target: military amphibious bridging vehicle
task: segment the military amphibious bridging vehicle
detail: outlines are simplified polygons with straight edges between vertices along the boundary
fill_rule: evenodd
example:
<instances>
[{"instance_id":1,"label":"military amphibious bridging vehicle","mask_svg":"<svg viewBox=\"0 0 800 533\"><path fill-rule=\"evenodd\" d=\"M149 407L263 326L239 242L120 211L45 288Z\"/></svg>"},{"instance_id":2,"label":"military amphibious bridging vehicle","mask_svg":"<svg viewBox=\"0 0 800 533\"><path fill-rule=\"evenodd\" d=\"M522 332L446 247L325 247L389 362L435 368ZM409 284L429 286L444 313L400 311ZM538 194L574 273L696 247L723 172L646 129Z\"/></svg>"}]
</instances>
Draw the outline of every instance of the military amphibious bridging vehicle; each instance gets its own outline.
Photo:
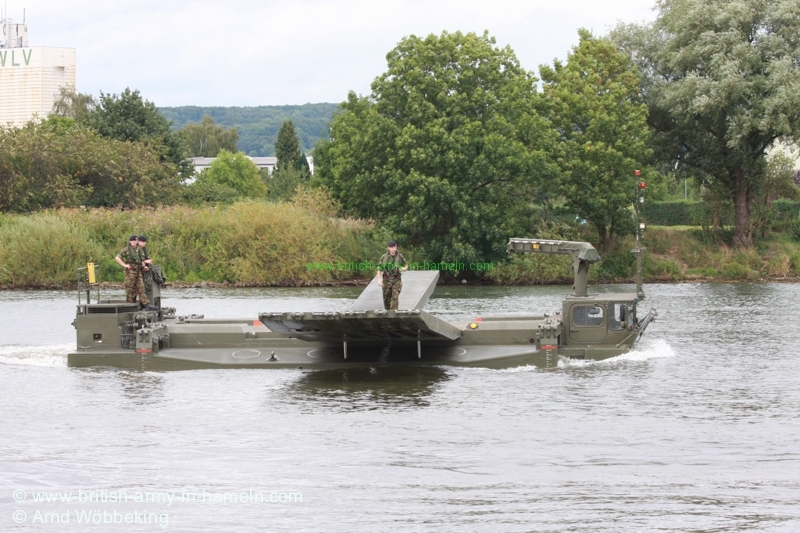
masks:
<instances>
[{"instance_id":1,"label":"military amphibious bridging vehicle","mask_svg":"<svg viewBox=\"0 0 800 533\"><path fill-rule=\"evenodd\" d=\"M72 323L77 331L77 350L67 355L70 367L109 366L145 370L171 370L205 368L289 368L322 369L383 366L428 365L472 366L498 368L528 365L544 368L556 366L560 357L598 361L630 351L657 314L654 309L638 318L639 295L635 293L589 294L587 285L589 265L601 258L590 243L516 238L509 241L508 252L520 252L571 255L575 277L574 293L565 297L561 309L551 314L517 314L481 317L466 323L450 323L422 310L434 290L439 276L437 271L404 271L399 311L384 311L379 287L374 279L349 309L338 312L305 312L261 313L257 319L206 319L201 315L177 316L175 309L161 306L160 283L152 282L148 295L159 310L139 310L138 305L114 300L90 299L96 284L88 269L82 269L76 320ZM512 309L516 313L525 313L525 309Z\"/></svg>"}]
</instances>

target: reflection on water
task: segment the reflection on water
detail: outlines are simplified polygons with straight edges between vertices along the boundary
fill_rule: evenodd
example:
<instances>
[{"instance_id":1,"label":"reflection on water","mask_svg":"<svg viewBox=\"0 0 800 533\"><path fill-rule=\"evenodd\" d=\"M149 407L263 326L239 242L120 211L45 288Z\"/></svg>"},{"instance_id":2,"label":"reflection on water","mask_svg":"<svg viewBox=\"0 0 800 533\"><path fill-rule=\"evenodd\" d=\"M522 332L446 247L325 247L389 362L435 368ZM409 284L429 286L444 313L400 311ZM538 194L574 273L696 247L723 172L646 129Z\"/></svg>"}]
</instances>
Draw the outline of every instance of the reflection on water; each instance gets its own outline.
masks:
<instances>
[{"instance_id":1,"label":"reflection on water","mask_svg":"<svg viewBox=\"0 0 800 533\"><path fill-rule=\"evenodd\" d=\"M425 407L429 405L428 399L438 387L450 378L445 369L437 367L374 367L370 368L344 369L304 372L300 378L287 386L286 390L274 391L281 396L280 402L295 402L303 408L317 412L321 411L354 411L388 409L394 410Z\"/></svg>"},{"instance_id":2,"label":"reflection on water","mask_svg":"<svg viewBox=\"0 0 800 533\"><path fill-rule=\"evenodd\" d=\"M164 383L165 379L163 374L153 373L147 373L135 371L118 371L116 375L117 380L125 397L139 405L157 403L164 400Z\"/></svg>"}]
</instances>

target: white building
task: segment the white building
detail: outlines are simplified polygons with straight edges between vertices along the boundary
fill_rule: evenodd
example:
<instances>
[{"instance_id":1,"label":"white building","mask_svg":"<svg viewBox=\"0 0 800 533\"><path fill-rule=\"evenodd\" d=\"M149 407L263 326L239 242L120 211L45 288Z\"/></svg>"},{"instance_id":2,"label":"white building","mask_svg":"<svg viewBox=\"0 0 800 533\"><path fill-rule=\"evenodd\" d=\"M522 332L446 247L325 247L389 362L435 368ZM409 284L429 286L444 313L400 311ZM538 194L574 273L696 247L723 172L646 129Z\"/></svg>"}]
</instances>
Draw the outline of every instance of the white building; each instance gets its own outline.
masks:
<instances>
[{"instance_id":1,"label":"white building","mask_svg":"<svg viewBox=\"0 0 800 533\"><path fill-rule=\"evenodd\" d=\"M0 36L0 127L15 126L22 126L36 116L44 119L49 115L62 87L76 85L76 50L72 48L40 47L30 47L28 43L28 33L26 24L15 24L11 18L0 18L2 29Z\"/></svg>"},{"instance_id":2,"label":"white building","mask_svg":"<svg viewBox=\"0 0 800 533\"><path fill-rule=\"evenodd\" d=\"M247 156L260 169L267 169L270 174L274 172L277 162L277 157L255 157ZM203 170L207 169L216 158L197 157L189 158L189 160L193 165L195 170L195 174L198 175ZM313 174L314 169L312 156L306 156L311 174Z\"/></svg>"},{"instance_id":3,"label":"white building","mask_svg":"<svg viewBox=\"0 0 800 533\"><path fill-rule=\"evenodd\" d=\"M267 169L270 174L274 171L277 161L277 157L254 157L246 156L253 161L259 169ZM189 160L194 166L195 174L199 174L203 170L208 169L216 158L198 157L189 158Z\"/></svg>"}]
</instances>

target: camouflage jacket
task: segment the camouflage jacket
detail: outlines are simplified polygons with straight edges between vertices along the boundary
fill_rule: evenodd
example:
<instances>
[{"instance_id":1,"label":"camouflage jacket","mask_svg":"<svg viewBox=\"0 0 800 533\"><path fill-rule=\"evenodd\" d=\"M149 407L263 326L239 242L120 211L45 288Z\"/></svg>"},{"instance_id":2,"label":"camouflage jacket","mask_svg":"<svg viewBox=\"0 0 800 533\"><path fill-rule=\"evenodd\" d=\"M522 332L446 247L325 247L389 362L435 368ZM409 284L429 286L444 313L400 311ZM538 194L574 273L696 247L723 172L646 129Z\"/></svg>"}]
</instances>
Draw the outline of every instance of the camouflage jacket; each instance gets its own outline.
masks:
<instances>
[{"instance_id":1,"label":"camouflage jacket","mask_svg":"<svg viewBox=\"0 0 800 533\"><path fill-rule=\"evenodd\" d=\"M401 274L400 269L408 264L404 257L399 252L393 257L387 252L381 257L379 265L380 265L380 269L383 273L383 277L388 278L393 278L400 277Z\"/></svg>"},{"instance_id":2,"label":"camouflage jacket","mask_svg":"<svg viewBox=\"0 0 800 533\"><path fill-rule=\"evenodd\" d=\"M128 245L120 251L117 255L123 262L130 266L134 267L139 268L141 264L141 259L138 250Z\"/></svg>"}]
</instances>

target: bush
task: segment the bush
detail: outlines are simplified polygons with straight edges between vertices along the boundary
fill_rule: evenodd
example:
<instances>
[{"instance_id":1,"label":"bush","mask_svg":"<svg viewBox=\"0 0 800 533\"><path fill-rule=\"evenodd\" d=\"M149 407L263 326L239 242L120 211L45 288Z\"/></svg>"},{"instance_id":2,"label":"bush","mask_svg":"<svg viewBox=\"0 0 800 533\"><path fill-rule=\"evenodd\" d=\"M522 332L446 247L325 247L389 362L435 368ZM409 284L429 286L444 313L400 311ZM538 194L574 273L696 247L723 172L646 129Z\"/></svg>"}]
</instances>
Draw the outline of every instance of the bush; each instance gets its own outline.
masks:
<instances>
[{"instance_id":1,"label":"bush","mask_svg":"<svg viewBox=\"0 0 800 533\"><path fill-rule=\"evenodd\" d=\"M85 227L52 214L46 214L33 217L3 217L7 220L0 228L0 284L19 287L35 287L60 285L70 283L76 280L76 269L90 261L99 262L103 257L103 250L92 238Z\"/></svg>"},{"instance_id":2,"label":"bush","mask_svg":"<svg viewBox=\"0 0 800 533\"><path fill-rule=\"evenodd\" d=\"M209 181L197 181L185 187L182 192L183 200L190 205L197 206L204 203L210 203L214 204L223 203L232 203L237 200L241 199L242 195L234 189L226 185Z\"/></svg>"},{"instance_id":3,"label":"bush","mask_svg":"<svg viewBox=\"0 0 800 533\"><path fill-rule=\"evenodd\" d=\"M615 280L631 278L635 275L635 269L636 259L634 254L629 251L621 251L608 254L601 262L597 268L595 275L598 279L609 280Z\"/></svg>"},{"instance_id":4,"label":"bush","mask_svg":"<svg viewBox=\"0 0 800 533\"><path fill-rule=\"evenodd\" d=\"M300 194L298 204L251 201L200 209L182 205L133 211L110 209L66 209L23 216L4 216L0 229L0 284L16 287L66 286L74 282L76 268L91 260L100 265L100 280L105 281L122 281L122 271L113 260L131 234L148 235L149 250L154 259L161 264L169 280L233 282L249 285L307 285L360 276L371 277L375 272L355 272L344 270L310 270L306 263L343 262L377 260L385 247L385 236L376 243L370 222L328 216L334 206L322 190Z\"/></svg>"},{"instance_id":5,"label":"bush","mask_svg":"<svg viewBox=\"0 0 800 533\"><path fill-rule=\"evenodd\" d=\"M800 201L792 200L782 198L775 201L772 206L775 211L775 222L783 222L796 223L800 221Z\"/></svg>"},{"instance_id":6,"label":"bush","mask_svg":"<svg viewBox=\"0 0 800 533\"><path fill-rule=\"evenodd\" d=\"M486 278L500 284L521 284L525 285L536 284L543 284L559 282L571 282L573 279L571 258L564 256L538 254L514 254L508 262L496 265L494 270L487 272Z\"/></svg>"}]
</instances>

